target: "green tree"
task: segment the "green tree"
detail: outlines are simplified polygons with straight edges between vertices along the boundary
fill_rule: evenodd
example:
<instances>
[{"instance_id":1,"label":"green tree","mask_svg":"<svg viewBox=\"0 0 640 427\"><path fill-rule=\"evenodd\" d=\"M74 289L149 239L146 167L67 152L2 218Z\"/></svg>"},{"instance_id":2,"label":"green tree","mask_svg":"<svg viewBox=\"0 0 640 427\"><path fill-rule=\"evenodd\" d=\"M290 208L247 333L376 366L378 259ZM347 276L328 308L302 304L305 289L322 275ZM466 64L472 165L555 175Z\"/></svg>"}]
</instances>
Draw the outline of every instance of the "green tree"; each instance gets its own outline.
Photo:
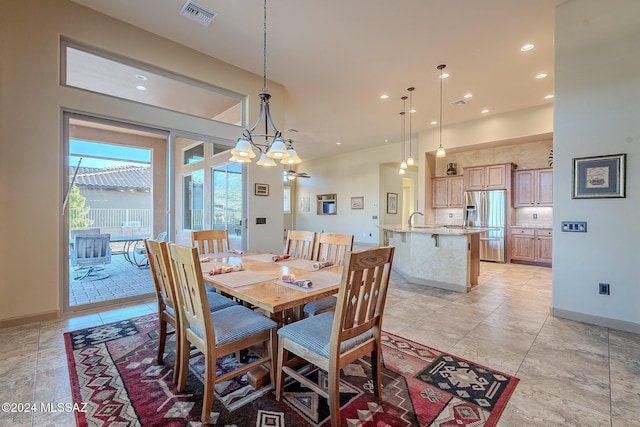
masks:
<instances>
[{"instance_id":1,"label":"green tree","mask_svg":"<svg viewBox=\"0 0 640 427\"><path fill-rule=\"evenodd\" d=\"M91 207L85 206L86 198L80 194L79 188L74 184L71 188L69 196L69 214L70 216L69 229L84 229L93 225L94 221L86 217Z\"/></svg>"}]
</instances>

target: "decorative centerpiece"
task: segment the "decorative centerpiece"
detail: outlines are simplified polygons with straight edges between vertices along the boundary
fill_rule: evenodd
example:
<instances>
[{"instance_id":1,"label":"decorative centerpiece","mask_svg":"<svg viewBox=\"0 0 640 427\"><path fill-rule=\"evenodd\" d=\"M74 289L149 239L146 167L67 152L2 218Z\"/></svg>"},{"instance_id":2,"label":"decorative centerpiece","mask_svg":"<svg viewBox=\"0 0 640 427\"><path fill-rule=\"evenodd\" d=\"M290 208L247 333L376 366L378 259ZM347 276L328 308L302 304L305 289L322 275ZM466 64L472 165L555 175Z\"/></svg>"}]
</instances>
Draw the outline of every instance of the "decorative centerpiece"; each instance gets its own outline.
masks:
<instances>
[{"instance_id":1,"label":"decorative centerpiece","mask_svg":"<svg viewBox=\"0 0 640 427\"><path fill-rule=\"evenodd\" d=\"M457 171L456 172L456 167L455 163L448 163L447 168L447 175L456 175Z\"/></svg>"}]
</instances>

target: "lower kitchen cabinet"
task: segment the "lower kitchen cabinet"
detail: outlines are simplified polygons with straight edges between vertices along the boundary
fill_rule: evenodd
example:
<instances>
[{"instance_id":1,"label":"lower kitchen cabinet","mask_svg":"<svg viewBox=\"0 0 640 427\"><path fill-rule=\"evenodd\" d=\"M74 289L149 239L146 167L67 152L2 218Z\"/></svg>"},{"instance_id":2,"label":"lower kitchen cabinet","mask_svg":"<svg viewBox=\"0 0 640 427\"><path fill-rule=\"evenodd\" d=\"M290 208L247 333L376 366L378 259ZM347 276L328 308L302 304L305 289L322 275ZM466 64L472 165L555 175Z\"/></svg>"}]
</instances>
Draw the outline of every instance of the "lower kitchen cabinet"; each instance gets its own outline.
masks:
<instances>
[{"instance_id":1,"label":"lower kitchen cabinet","mask_svg":"<svg viewBox=\"0 0 640 427\"><path fill-rule=\"evenodd\" d=\"M511 260L517 262L533 263L546 266L551 266L552 258L552 230L547 228L531 228L511 227Z\"/></svg>"}]
</instances>

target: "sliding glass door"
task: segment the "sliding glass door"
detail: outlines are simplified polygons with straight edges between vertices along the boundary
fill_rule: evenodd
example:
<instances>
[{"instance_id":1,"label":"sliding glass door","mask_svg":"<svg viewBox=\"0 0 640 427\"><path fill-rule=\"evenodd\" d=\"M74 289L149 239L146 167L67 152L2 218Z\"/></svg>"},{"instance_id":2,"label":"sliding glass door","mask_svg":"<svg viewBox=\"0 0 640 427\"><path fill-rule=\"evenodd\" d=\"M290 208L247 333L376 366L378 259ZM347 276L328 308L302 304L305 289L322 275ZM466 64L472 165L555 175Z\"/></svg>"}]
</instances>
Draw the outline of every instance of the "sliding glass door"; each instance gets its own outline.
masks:
<instances>
[{"instance_id":1,"label":"sliding glass door","mask_svg":"<svg viewBox=\"0 0 640 427\"><path fill-rule=\"evenodd\" d=\"M92 305L105 305L117 300L126 300L154 293L154 286L148 270L142 240L148 237L155 237L167 231L167 211L166 170L168 133L76 114L67 113L64 118L67 168L65 205L63 226L67 237L64 252L66 285L64 295L65 312ZM100 244L93 236L102 236L108 244Z\"/></svg>"}]
</instances>

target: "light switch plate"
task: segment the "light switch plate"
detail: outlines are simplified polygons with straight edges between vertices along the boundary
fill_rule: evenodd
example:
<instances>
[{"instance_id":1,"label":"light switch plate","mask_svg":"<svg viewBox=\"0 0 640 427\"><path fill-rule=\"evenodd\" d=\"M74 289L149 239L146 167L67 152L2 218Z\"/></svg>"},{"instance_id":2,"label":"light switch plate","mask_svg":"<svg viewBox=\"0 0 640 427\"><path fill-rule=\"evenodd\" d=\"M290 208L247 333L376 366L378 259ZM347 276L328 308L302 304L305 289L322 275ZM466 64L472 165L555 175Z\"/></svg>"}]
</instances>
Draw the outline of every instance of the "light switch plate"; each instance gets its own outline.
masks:
<instances>
[{"instance_id":1,"label":"light switch plate","mask_svg":"<svg viewBox=\"0 0 640 427\"><path fill-rule=\"evenodd\" d=\"M585 221L563 221L561 224L561 231L564 232L587 232L587 222Z\"/></svg>"}]
</instances>

